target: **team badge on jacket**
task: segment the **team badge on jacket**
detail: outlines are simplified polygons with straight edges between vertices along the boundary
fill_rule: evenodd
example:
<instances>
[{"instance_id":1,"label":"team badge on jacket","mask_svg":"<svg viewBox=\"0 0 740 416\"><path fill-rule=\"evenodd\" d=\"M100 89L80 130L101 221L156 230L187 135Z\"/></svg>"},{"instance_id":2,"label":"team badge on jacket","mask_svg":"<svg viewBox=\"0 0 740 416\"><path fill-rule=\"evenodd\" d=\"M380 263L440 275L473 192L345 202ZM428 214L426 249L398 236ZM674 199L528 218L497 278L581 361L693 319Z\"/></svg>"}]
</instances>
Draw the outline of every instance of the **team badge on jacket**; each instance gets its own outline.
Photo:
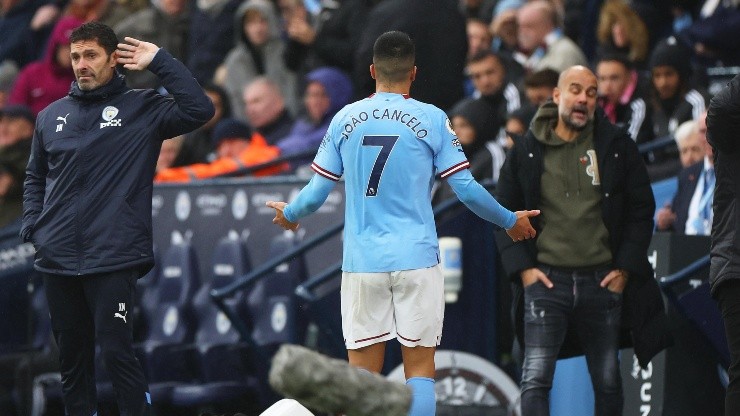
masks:
<instances>
[{"instance_id":1,"label":"team badge on jacket","mask_svg":"<svg viewBox=\"0 0 740 416\"><path fill-rule=\"evenodd\" d=\"M114 118L118 115L118 109L113 106L108 106L103 109L102 118L106 121L100 123L100 129L107 127L121 127L121 119Z\"/></svg>"}]
</instances>

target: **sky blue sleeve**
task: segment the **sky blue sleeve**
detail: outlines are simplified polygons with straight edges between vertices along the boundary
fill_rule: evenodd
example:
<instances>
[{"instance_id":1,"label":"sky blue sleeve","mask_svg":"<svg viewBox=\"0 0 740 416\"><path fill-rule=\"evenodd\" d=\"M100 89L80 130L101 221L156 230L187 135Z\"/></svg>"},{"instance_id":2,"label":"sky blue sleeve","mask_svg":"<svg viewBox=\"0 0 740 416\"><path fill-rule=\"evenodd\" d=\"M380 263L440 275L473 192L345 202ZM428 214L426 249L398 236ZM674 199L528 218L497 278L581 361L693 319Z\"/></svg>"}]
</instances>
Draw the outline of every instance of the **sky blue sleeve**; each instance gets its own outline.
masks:
<instances>
[{"instance_id":1,"label":"sky blue sleeve","mask_svg":"<svg viewBox=\"0 0 740 416\"><path fill-rule=\"evenodd\" d=\"M284 211L284 215L289 222L296 222L300 219L316 211L324 202L336 183L336 181L327 178L317 173L312 178L307 185L303 188L294 201L285 207Z\"/></svg>"},{"instance_id":2,"label":"sky blue sleeve","mask_svg":"<svg viewBox=\"0 0 740 416\"><path fill-rule=\"evenodd\" d=\"M486 220L507 229L513 227L516 221L516 215L511 211L505 208L482 186L474 179L469 170L466 169L455 173L447 177L447 181L459 199L472 211L477 215Z\"/></svg>"}]
</instances>

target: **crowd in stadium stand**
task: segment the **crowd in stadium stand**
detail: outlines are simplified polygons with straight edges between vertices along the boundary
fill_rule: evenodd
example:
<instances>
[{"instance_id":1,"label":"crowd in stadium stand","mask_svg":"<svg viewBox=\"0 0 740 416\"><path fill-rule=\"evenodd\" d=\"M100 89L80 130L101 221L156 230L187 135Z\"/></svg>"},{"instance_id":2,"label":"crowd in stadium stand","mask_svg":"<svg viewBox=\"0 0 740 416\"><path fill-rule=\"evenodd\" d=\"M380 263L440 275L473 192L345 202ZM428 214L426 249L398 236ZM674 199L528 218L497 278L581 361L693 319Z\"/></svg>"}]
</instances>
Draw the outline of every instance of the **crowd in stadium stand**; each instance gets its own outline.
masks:
<instances>
[{"instance_id":1,"label":"crowd in stadium stand","mask_svg":"<svg viewBox=\"0 0 740 416\"><path fill-rule=\"evenodd\" d=\"M33 114L67 93L73 76L65 43L70 31L84 21L99 20L113 27L119 37L132 36L162 46L185 63L220 108L211 123L165 147L174 157L166 158L171 168L214 162L218 154L212 135L217 120L230 117L242 121L279 150L245 159L255 164L300 150L316 149L318 137L337 108L372 93L373 83L368 71L373 39L391 28L408 32L416 43L419 73L411 95L445 109L463 124L464 115L483 111L481 120L466 120L475 130L476 146L465 146L470 159L480 159L480 151L491 164L478 179L494 178L517 134L505 127L512 116L526 126L536 107L549 97L559 72L571 65L587 65L596 72L600 82L599 102L611 121L626 128L639 144L673 135L680 124L700 117L708 103L706 67L737 65L740 61L740 48L731 34L740 32L740 6L737 0L711 1L689 0L431 0L354 0L312 1L290 0L153 0L150 5L140 0L6 0L0 3L0 108L7 105L27 106ZM645 155L653 180L676 175L680 168L677 146L665 146ZM346 82L315 83L309 75L327 67L351 81L349 95ZM152 73L126 73L129 86L161 88ZM319 95L328 99L330 110L320 117L311 114L305 101ZM293 173L302 163L293 163L266 173ZM199 177L185 175L176 180L193 180ZM277 145L288 137L290 146ZM245 166L239 162L232 170Z\"/></svg>"},{"instance_id":2,"label":"crowd in stadium stand","mask_svg":"<svg viewBox=\"0 0 740 416\"><path fill-rule=\"evenodd\" d=\"M331 117L346 103L372 94L374 84L368 71L373 40L382 32L393 29L408 32L417 46L418 76L411 95L448 111L470 160L477 161L476 179L496 179L508 147L525 131L538 106L549 98L560 71L574 64L590 66L599 78L599 104L610 121L627 129L638 145L676 135L677 142L644 153L652 180L680 175L683 138L677 134L680 125L702 119L709 100L707 68L739 65L740 47L732 34L740 33L740 0L705 1L695 0L326 0L154 0L149 4L142 0L3 0L0 4L0 96L1 226L9 223L17 210L22 180L23 139L10 126L32 120L43 107L67 94L73 75L66 43L71 30L86 21L99 20L113 27L119 37L130 36L161 45L186 64L217 106L214 119L201 129L165 144L158 168L160 181L189 181L232 173L245 167L303 151L304 157L255 173L259 175L299 172L310 159L304 155L317 147ZM126 74L129 86L161 88L156 77L146 72ZM225 163L218 148L229 139L245 142L245 148ZM223 119L241 120L217 131L214 127ZM693 164L704 163L703 152L698 152ZM245 139L243 125L252 133ZM448 192L442 186L438 200Z\"/></svg>"},{"instance_id":3,"label":"crowd in stadium stand","mask_svg":"<svg viewBox=\"0 0 740 416\"><path fill-rule=\"evenodd\" d=\"M708 103L706 67L737 65L740 61L740 48L731 34L740 31L740 1L648 0L345 0L339 1L263 0L153 0L150 5L140 0L4 0L0 5L0 104L27 106L34 114L66 93L73 78L65 42L70 30L85 21L99 20L113 27L119 37L130 36L156 43L185 63L221 109L210 124L166 147L178 150L169 168L213 162L218 156L211 135L218 119L232 118L246 122L272 146L290 136L291 147L250 159L257 163L295 151L316 148L316 140L337 108L347 103L346 83L314 84L308 75L321 68L332 68L351 80L354 100L372 94L373 82L368 72L373 39L391 28L408 32L417 44L419 74L411 95L449 111L474 108L480 100L490 112L477 124L476 146L467 146L468 158L480 158L472 153L487 152L492 165L483 176L495 179L502 160L516 133L506 131L507 119L519 112L525 127L532 112L549 94L559 72L571 65L590 65L600 80L600 104L611 121L625 127L639 144L673 135L680 124L700 117ZM680 167L677 147L667 146L645 155L653 180L676 175ZM304 102L312 94L328 97L331 109L320 118L310 115ZM126 73L130 87L160 87L152 73ZM293 173L301 164L292 162L287 169L272 170ZM300 143L302 135L312 136Z\"/></svg>"}]
</instances>

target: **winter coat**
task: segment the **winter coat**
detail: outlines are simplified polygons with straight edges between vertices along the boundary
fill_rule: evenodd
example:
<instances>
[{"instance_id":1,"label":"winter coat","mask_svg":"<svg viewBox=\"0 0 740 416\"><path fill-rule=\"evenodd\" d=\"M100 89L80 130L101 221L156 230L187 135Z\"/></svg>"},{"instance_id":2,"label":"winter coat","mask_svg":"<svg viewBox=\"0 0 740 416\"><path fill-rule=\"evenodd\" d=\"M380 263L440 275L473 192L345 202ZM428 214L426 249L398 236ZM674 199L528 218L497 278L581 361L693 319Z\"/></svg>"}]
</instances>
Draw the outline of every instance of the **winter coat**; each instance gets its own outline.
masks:
<instances>
[{"instance_id":1,"label":"winter coat","mask_svg":"<svg viewBox=\"0 0 740 416\"><path fill-rule=\"evenodd\" d=\"M317 151L320 143L327 131L331 120L337 112L350 102L353 92L350 78L337 68L322 67L308 73L306 77L306 85L315 82L321 83L329 97L330 105L326 113L321 120L315 121L305 116L297 120L288 135L277 143L277 147L280 149L281 155L285 155L312 150ZM311 157L305 160L292 162L294 167L304 163L309 163L313 158Z\"/></svg>"},{"instance_id":2,"label":"winter coat","mask_svg":"<svg viewBox=\"0 0 740 416\"><path fill-rule=\"evenodd\" d=\"M68 96L53 103L38 115L24 187L24 207L21 234L24 241L33 243L36 248L35 268L39 271L61 275L82 275L138 268L143 276L153 265L151 205L154 173L162 140L189 132L206 123L214 115L214 107L187 69L164 49L159 49L148 68L175 97L165 97L152 90L131 90L126 86L122 76L116 74L108 84L93 90L83 91L74 83Z\"/></svg>"},{"instance_id":3,"label":"winter coat","mask_svg":"<svg viewBox=\"0 0 740 416\"><path fill-rule=\"evenodd\" d=\"M259 76L266 76L279 85L287 107L292 114L297 114L299 107L298 91L296 74L287 68L283 60L285 45L282 35L279 18L272 3L266 0L248 0L239 7L234 17L234 34L236 38L236 45L228 54L224 62L226 73L224 88L228 93L233 116L246 121L245 108L243 100L243 88ZM267 18L270 34L266 44L259 48L251 44L244 33L243 22L246 13L251 10L255 10Z\"/></svg>"},{"instance_id":4,"label":"winter coat","mask_svg":"<svg viewBox=\"0 0 740 416\"><path fill-rule=\"evenodd\" d=\"M713 204L714 215L711 234L712 238L710 252L711 263L710 268L710 281L712 294L716 296L716 290L724 282L730 279L740 279L740 202L740 140L737 135L740 130L740 75L736 75L726 88L716 94L710 103L707 118L707 137L714 150L716 182Z\"/></svg>"},{"instance_id":5,"label":"winter coat","mask_svg":"<svg viewBox=\"0 0 740 416\"><path fill-rule=\"evenodd\" d=\"M647 259L647 251L652 236L655 202L647 173L635 143L625 131L614 126L606 118L601 109L597 109L594 124L594 145L600 173L602 198L602 219L609 233L609 244L614 268L628 270L630 278L623 294L622 325L622 346L633 345L640 364L644 367L654 355L671 344L663 303L657 283L653 277L653 271ZM530 129L520 141L516 141L509 153L500 174L497 190L497 200L510 210L539 209L541 201L541 176L543 172L543 158L544 146ZM518 338L523 339L523 290L521 284L520 271L537 266L537 239L514 243L503 231L496 234L503 267L513 284L515 297L513 305ZM582 354L576 339L568 336L559 354L564 357ZM539 221L536 217L531 220L534 228L541 232Z\"/></svg>"}]
</instances>

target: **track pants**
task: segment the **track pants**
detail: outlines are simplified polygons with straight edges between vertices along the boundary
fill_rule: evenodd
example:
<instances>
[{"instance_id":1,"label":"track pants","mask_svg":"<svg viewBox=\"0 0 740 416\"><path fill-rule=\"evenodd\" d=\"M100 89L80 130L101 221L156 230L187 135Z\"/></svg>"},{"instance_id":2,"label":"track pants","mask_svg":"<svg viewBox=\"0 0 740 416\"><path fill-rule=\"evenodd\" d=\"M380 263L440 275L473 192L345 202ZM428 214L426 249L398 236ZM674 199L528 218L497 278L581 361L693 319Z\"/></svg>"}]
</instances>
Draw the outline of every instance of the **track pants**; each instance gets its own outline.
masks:
<instances>
[{"instance_id":1,"label":"track pants","mask_svg":"<svg viewBox=\"0 0 740 416\"><path fill-rule=\"evenodd\" d=\"M147 383L140 364L136 358L132 347L133 333L132 312L136 281L139 275L137 270L122 270L113 272L80 276L64 276L44 273L43 278L51 317L53 333L59 348L64 401L66 412L69 416L93 416L97 411L97 400L95 370L95 343L99 343L102 358L110 376L121 416L134 416L149 415L150 402Z\"/></svg>"}]
</instances>

